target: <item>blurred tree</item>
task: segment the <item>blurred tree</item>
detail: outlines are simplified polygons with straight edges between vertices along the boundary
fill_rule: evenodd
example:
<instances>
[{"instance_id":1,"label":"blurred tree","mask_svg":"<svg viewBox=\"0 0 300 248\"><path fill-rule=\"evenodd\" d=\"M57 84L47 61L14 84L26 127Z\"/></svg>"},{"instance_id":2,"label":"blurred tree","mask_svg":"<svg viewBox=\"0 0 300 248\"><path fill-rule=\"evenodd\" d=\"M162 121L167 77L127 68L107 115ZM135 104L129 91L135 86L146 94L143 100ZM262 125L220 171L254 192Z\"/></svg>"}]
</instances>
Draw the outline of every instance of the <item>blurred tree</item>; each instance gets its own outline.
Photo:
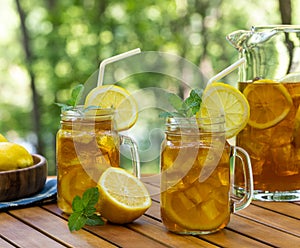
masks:
<instances>
[{"instance_id":1,"label":"blurred tree","mask_svg":"<svg viewBox=\"0 0 300 248\"><path fill-rule=\"evenodd\" d=\"M281 16L282 24L290 24L292 23L291 8L291 0L279 0L279 4L280 12Z\"/></svg>"},{"instance_id":2,"label":"blurred tree","mask_svg":"<svg viewBox=\"0 0 300 248\"><path fill-rule=\"evenodd\" d=\"M71 88L80 83L84 83L93 72L98 69L99 62L108 57L139 47L144 51L160 51L176 54L199 66L204 74L209 77L223 69L238 58L236 52L225 40L225 36L232 31L239 29L249 29L250 26L268 23L292 23L291 9L295 9L295 1L283 0L276 1L268 0L239 1L235 0L182 0L162 1L146 0L142 1L130 0L66 0L62 1L56 0L15 0L15 10L19 15L20 30L16 29L17 33L22 39L23 51L18 47L17 42L5 43L5 48L0 48L1 52L9 63L0 63L0 69L10 71L12 67L17 67L25 75L23 85L28 84L31 88L30 92L14 92L16 98L31 95L31 100L21 104L17 104L15 99L7 97L0 104L2 121L0 125L0 131L5 133L15 129L21 137L30 137L29 141L35 144L39 152L47 157L49 162L49 174L55 174L55 134L59 126L60 110L53 102L66 102L69 97ZM0 88L7 92L7 84L14 85L13 80L7 76L1 80ZM151 84L151 78L145 76L136 81L139 85ZM235 81L235 75L230 75L228 80ZM32 110L35 116L30 118ZM36 135L35 139L32 133Z\"/></svg>"}]
</instances>

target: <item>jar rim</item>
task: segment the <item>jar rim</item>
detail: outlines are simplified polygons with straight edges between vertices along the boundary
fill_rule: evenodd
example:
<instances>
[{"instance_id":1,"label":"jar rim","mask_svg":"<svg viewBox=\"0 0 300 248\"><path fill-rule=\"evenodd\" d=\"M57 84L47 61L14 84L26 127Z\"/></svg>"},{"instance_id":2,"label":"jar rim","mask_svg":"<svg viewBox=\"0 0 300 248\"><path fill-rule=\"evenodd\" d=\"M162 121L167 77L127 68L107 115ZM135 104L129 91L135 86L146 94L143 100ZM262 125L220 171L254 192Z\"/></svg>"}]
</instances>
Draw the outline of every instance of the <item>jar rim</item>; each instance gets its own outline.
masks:
<instances>
[{"instance_id":1,"label":"jar rim","mask_svg":"<svg viewBox=\"0 0 300 248\"><path fill-rule=\"evenodd\" d=\"M78 105L74 107L73 108L64 110L62 108L61 112L61 116L66 116L83 117L81 118L88 117L109 116L114 115L116 109L112 108L103 108L96 106L94 106L86 108L85 109L83 105Z\"/></svg>"},{"instance_id":2,"label":"jar rim","mask_svg":"<svg viewBox=\"0 0 300 248\"><path fill-rule=\"evenodd\" d=\"M286 32L300 32L300 25L288 25L283 24L279 25L261 25L253 26L251 27L251 31L256 32L254 31L262 30L266 29L279 31Z\"/></svg>"},{"instance_id":3,"label":"jar rim","mask_svg":"<svg viewBox=\"0 0 300 248\"><path fill-rule=\"evenodd\" d=\"M204 117L200 117L198 118L194 116L192 117L180 117L182 116L176 117L168 117L165 124L165 132L168 133L175 133L179 132L183 134L186 133L195 133L204 132L215 133L213 132L220 133L225 133L225 119L224 115L216 115L218 116Z\"/></svg>"},{"instance_id":4,"label":"jar rim","mask_svg":"<svg viewBox=\"0 0 300 248\"><path fill-rule=\"evenodd\" d=\"M177 116L173 116L169 117L166 119L166 123L175 123L173 124L179 123L177 124L188 122L186 123L191 123L194 121L195 123L206 124L218 124L225 123L225 116L223 115L214 115L216 116L202 117L197 117L193 116L191 117Z\"/></svg>"}]
</instances>

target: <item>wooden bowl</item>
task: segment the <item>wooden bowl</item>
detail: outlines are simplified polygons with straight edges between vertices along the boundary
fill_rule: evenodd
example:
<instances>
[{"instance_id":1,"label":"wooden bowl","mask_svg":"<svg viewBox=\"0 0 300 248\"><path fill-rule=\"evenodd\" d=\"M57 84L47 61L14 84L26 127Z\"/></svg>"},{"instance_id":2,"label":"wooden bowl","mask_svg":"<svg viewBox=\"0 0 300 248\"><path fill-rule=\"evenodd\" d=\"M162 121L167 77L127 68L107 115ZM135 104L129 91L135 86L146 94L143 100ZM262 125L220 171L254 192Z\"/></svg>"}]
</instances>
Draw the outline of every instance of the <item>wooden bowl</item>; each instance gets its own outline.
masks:
<instances>
[{"instance_id":1,"label":"wooden bowl","mask_svg":"<svg viewBox=\"0 0 300 248\"><path fill-rule=\"evenodd\" d=\"M0 172L0 201L6 201L15 200L29 196L34 194L41 190L44 187L48 172L47 167L47 163L46 159L42 156L37 154L32 154L33 159L35 164L29 167L15 170L5 171Z\"/></svg>"}]
</instances>

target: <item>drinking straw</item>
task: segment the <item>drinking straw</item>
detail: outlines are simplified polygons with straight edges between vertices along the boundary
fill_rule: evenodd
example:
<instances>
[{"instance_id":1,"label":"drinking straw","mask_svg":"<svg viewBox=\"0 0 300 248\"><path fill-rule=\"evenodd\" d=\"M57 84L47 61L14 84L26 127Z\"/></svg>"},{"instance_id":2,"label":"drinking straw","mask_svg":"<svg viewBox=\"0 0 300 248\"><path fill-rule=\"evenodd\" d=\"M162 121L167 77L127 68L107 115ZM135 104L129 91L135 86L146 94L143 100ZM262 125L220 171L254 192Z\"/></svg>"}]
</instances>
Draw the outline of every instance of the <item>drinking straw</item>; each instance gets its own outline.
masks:
<instances>
[{"instance_id":1,"label":"drinking straw","mask_svg":"<svg viewBox=\"0 0 300 248\"><path fill-rule=\"evenodd\" d=\"M131 50L127 52L105 59L100 63L98 77L97 86L99 86L103 84L104 74L105 67L107 64L115 62L131 56L137 54L141 52L141 50L140 48L136 48L136 49Z\"/></svg>"},{"instance_id":2,"label":"drinking straw","mask_svg":"<svg viewBox=\"0 0 300 248\"><path fill-rule=\"evenodd\" d=\"M242 64L245 63L246 59L244 58L242 58L238 60L234 63L223 70L219 73L214 76L208 81L206 86L207 86L213 82L213 81L217 81L225 76L237 68Z\"/></svg>"}]
</instances>

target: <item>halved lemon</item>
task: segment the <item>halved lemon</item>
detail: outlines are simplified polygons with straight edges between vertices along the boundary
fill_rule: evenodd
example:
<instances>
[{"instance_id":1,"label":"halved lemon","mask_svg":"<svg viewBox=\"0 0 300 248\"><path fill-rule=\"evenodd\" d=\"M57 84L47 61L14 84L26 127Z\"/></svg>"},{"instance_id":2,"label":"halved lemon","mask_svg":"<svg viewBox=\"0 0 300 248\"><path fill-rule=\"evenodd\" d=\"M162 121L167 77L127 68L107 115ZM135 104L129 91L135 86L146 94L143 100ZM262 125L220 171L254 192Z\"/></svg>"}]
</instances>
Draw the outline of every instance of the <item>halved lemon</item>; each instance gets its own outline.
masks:
<instances>
[{"instance_id":1,"label":"halved lemon","mask_svg":"<svg viewBox=\"0 0 300 248\"><path fill-rule=\"evenodd\" d=\"M131 222L141 216L151 205L151 199L149 194L146 188L142 182L136 177L131 174L120 168L110 167L102 174L99 180L98 185L100 196L99 203L97 207L104 218L113 223L122 224Z\"/></svg>"},{"instance_id":2,"label":"halved lemon","mask_svg":"<svg viewBox=\"0 0 300 248\"><path fill-rule=\"evenodd\" d=\"M212 82L204 91L202 97L202 101L201 106L199 111L196 115L196 117L208 117L218 116L222 113L225 117L225 126L226 138L231 138L237 134L246 126L249 119L250 114L250 110L248 102L244 95L240 91L234 87L230 85L224 83L218 82Z\"/></svg>"},{"instance_id":3,"label":"halved lemon","mask_svg":"<svg viewBox=\"0 0 300 248\"><path fill-rule=\"evenodd\" d=\"M261 129L265 129L271 127L275 125L285 118L289 112L292 105L293 104L292 99L287 89L281 84L275 81L267 79L261 79L253 82L246 87L243 92L249 103L250 107L250 118L248 124L256 128Z\"/></svg>"},{"instance_id":4,"label":"halved lemon","mask_svg":"<svg viewBox=\"0 0 300 248\"><path fill-rule=\"evenodd\" d=\"M102 108L114 108L116 112L115 115L115 119L117 127L116 127L119 131L128 129L134 125L137 119L138 108L135 100L126 89L115 85L103 85L97 87L90 91L86 98L84 106L86 108L90 106L98 106Z\"/></svg>"}]
</instances>

